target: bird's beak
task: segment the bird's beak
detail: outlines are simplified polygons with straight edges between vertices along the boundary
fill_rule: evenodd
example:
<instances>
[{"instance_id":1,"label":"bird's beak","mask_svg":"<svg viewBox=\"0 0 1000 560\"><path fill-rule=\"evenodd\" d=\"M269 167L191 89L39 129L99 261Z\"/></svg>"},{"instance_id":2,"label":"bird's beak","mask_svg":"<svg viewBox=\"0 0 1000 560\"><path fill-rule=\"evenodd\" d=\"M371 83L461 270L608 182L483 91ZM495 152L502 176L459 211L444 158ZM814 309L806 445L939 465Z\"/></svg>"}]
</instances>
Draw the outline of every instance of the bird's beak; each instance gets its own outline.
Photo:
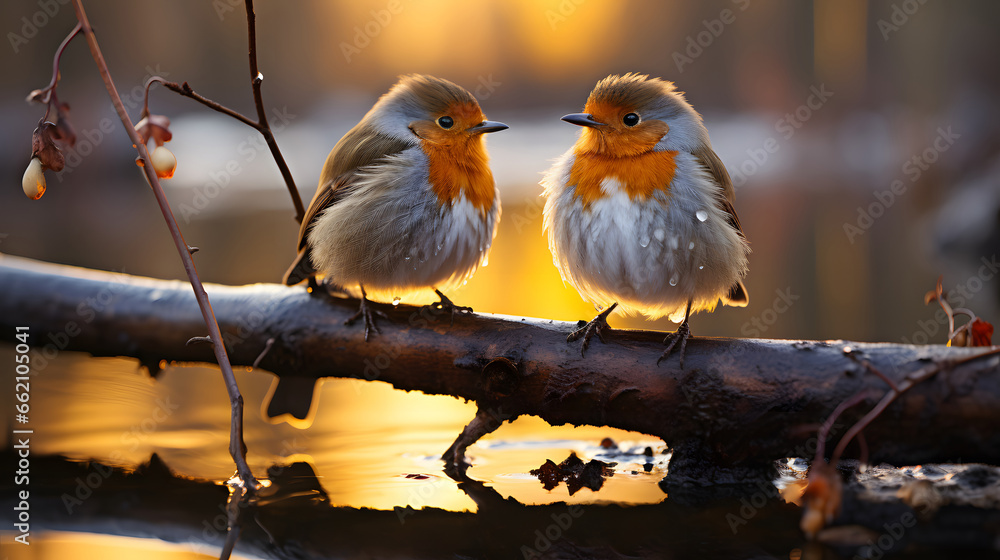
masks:
<instances>
[{"instance_id":1,"label":"bird's beak","mask_svg":"<svg viewBox=\"0 0 1000 560\"><path fill-rule=\"evenodd\" d=\"M473 134L478 134L495 132L504 130L509 128L509 126L503 123L495 121L483 121L477 125L466 130L466 132Z\"/></svg>"},{"instance_id":2,"label":"bird's beak","mask_svg":"<svg viewBox=\"0 0 1000 560\"><path fill-rule=\"evenodd\" d=\"M606 123L598 122L590 113L576 113L574 114L569 114L562 117L561 120L580 126L591 127L595 127L606 126Z\"/></svg>"}]
</instances>

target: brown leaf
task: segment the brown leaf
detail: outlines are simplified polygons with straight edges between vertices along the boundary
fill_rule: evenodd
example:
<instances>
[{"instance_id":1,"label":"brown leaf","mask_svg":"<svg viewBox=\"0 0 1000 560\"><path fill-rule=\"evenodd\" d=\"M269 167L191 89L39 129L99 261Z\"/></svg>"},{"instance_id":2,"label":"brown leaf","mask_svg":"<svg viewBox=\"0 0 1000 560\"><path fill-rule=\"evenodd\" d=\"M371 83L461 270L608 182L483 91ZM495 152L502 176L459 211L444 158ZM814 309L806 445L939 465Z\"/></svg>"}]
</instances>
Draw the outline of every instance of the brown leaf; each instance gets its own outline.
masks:
<instances>
[{"instance_id":1,"label":"brown leaf","mask_svg":"<svg viewBox=\"0 0 1000 560\"><path fill-rule=\"evenodd\" d=\"M986 321L976 318L971 323L971 346L991 346L991 339L993 332L993 325Z\"/></svg>"},{"instance_id":2,"label":"brown leaf","mask_svg":"<svg viewBox=\"0 0 1000 560\"><path fill-rule=\"evenodd\" d=\"M543 465L537 469L530 470L530 474L537 477L542 482L543 486L546 490L551 490L557 486L563 479L564 475L558 466L551 460L547 459Z\"/></svg>"},{"instance_id":3,"label":"brown leaf","mask_svg":"<svg viewBox=\"0 0 1000 560\"><path fill-rule=\"evenodd\" d=\"M52 139L60 141L71 147L75 146L76 138L75 129L70 121L68 117L69 109L69 105L65 103L59 103L57 109L57 113L56 130Z\"/></svg>"},{"instance_id":4,"label":"brown leaf","mask_svg":"<svg viewBox=\"0 0 1000 560\"><path fill-rule=\"evenodd\" d=\"M150 139L154 140L157 146L161 146L172 139L172 134L169 129L170 119L163 115L148 114L134 126L143 143L147 143Z\"/></svg>"},{"instance_id":5,"label":"brown leaf","mask_svg":"<svg viewBox=\"0 0 1000 560\"><path fill-rule=\"evenodd\" d=\"M613 476L615 463L607 463L595 460L585 463L572 451L564 461L557 465L551 460L547 460L540 468L531 470L530 474L538 477L546 490L551 490L564 480L571 496L584 487L597 492L603 485L604 479Z\"/></svg>"},{"instance_id":6,"label":"brown leaf","mask_svg":"<svg viewBox=\"0 0 1000 560\"><path fill-rule=\"evenodd\" d=\"M808 477L808 484L802 496L804 507L803 516L800 522L800 527L809 538L813 537L839 514L842 500L842 482L839 474L834 467L821 460L812 464Z\"/></svg>"},{"instance_id":7,"label":"brown leaf","mask_svg":"<svg viewBox=\"0 0 1000 560\"><path fill-rule=\"evenodd\" d=\"M35 129L32 136L32 157L38 157L44 169L50 169L57 172L61 171L64 167L65 163L65 159L63 154L53 140L54 137L57 133L56 125L50 122L44 122Z\"/></svg>"},{"instance_id":8,"label":"brown leaf","mask_svg":"<svg viewBox=\"0 0 1000 560\"><path fill-rule=\"evenodd\" d=\"M31 91L25 100L29 102L36 102L43 103L42 99L45 92L45 90L40 89L36 89Z\"/></svg>"}]
</instances>

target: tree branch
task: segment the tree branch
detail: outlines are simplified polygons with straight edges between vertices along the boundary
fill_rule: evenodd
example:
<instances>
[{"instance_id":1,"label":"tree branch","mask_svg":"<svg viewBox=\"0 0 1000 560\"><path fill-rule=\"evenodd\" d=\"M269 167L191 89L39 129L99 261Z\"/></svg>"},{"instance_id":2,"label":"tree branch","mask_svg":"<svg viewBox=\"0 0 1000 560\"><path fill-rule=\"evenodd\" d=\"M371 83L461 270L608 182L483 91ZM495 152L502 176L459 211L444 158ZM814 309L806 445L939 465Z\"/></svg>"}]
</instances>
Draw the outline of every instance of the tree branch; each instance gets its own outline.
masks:
<instances>
[{"instance_id":1,"label":"tree branch","mask_svg":"<svg viewBox=\"0 0 1000 560\"><path fill-rule=\"evenodd\" d=\"M682 371L672 359L657 367L663 333L621 330L581 358L577 346L564 341L575 323L491 315L463 316L451 327L446 320L404 305L386 310L391 320L383 323L383 334L364 344L362 330L341 325L356 309L356 301L315 298L299 288L260 284L242 287L208 286L233 364L249 366L255 363L282 378L346 377L385 381L400 389L450 395L478 402L480 416L467 435L487 433L504 421L529 413L554 424L609 426L661 437L674 452L668 480L680 483L739 477L739 469L760 469L783 457L813 457L818 426L852 395L866 394L827 431L837 438L887 393L886 383L843 352L845 346L897 381L935 362L944 368L938 375L903 392L864 429L872 461L901 465L958 461L1000 464L1000 358L995 355L958 362L983 353L984 349L824 341L693 338ZM28 325L38 345L77 323L65 348L103 356L131 356L154 366L162 359L177 362L208 362L213 356L205 345L184 346L187 339L202 335L204 327L190 292L178 283L59 266L13 257L0 258L0 319L5 339L12 340L13 325ZM113 302L96 310L87 307L88 298L111 292Z\"/></svg>"},{"instance_id":2,"label":"tree branch","mask_svg":"<svg viewBox=\"0 0 1000 560\"><path fill-rule=\"evenodd\" d=\"M207 294L199 277L189 250L156 175L145 144L138 135L114 84L93 30L85 12L81 0L73 0L73 5L81 28L113 104L124 127L143 163L142 169L159 205L190 282L202 321L202 326L207 326L211 338L216 363L220 366L232 406L230 452L236 464L240 478L247 488L255 490L257 483L246 460L246 452L243 436L243 400L238 388L215 315Z\"/></svg>"}]
</instances>

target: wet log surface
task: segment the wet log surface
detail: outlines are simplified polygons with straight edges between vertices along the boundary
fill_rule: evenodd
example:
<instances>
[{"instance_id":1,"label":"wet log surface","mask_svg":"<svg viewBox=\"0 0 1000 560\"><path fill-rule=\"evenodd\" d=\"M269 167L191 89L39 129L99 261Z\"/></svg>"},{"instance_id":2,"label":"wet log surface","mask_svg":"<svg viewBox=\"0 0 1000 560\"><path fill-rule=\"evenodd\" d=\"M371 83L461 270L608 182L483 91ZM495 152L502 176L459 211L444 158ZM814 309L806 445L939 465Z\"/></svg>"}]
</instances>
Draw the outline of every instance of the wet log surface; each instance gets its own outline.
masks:
<instances>
[{"instance_id":1,"label":"wet log surface","mask_svg":"<svg viewBox=\"0 0 1000 560\"><path fill-rule=\"evenodd\" d=\"M475 400L481 412L466 431L466 445L520 414L536 415L553 424L610 426L660 437L674 450L666 488L742 481L770 470L773 460L796 456L811 457L817 426L843 401L865 389L871 394L834 426L831 444L858 418L871 409L888 387L860 363L865 359L894 381L929 364L940 364L943 371L905 393L864 430L871 461L903 465L956 461L1000 464L1000 359L996 355L955 364L983 349L824 341L693 338L688 345L683 371L673 356L657 366L663 332L615 331L605 344L595 340L584 359L566 336L577 324L536 319L477 314L454 319L406 306L384 306L390 320L381 319L382 334L365 344L361 325L345 326L342 322L357 310L357 300L310 296L303 288L263 284L237 287L206 285L234 365L257 366L302 385L321 377L345 377L387 382L398 388ZM96 356L137 357L155 373L160 362L212 362L210 346L185 342L206 332L189 284L72 268L5 256L0 259L0 319L4 340L14 342L14 326L30 326L36 359L44 361L47 349L83 351ZM858 454L853 444L846 454Z\"/></svg>"}]
</instances>

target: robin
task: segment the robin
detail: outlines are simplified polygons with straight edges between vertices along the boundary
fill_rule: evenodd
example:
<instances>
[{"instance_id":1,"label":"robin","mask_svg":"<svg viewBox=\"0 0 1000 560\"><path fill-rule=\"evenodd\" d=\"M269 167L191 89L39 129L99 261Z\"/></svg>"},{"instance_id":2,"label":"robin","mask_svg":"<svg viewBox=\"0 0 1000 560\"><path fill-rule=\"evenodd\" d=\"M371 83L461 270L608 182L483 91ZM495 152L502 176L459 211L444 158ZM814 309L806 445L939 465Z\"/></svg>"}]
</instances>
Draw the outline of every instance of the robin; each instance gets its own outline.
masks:
<instances>
[{"instance_id":1,"label":"robin","mask_svg":"<svg viewBox=\"0 0 1000 560\"><path fill-rule=\"evenodd\" d=\"M584 128L574 146L556 161L543 180L545 203L543 220L554 262L564 280L602 311L591 322L568 336L568 342L582 338L581 353L585 352L594 333L604 340L608 315L616 309L627 313L638 312L652 319L665 316L681 325L663 341L667 346L657 363L677 348L681 368L690 331L688 321L692 312L714 309L720 299L728 306L747 306L749 297L742 281L747 272L749 247L733 205L735 191L726 169L713 150L701 118L671 82L634 73L609 76L598 83L587 100L583 113L569 114L561 119Z\"/></svg>"},{"instance_id":2,"label":"robin","mask_svg":"<svg viewBox=\"0 0 1000 560\"><path fill-rule=\"evenodd\" d=\"M371 330L380 332L374 320L369 298L395 301L420 290L433 289L441 299L433 307L453 313L472 311L455 305L441 292L465 283L487 257L500 220L500 200L485 149L484 134L509 128L503 123L486 120L476 99L465 89L449 81L427 75L405 75L381 97L363 119L335 145L326 160L317 189L300 227L297 257L284 276L284 284L293 285L306 280L316 289L315 274L324 273L326 281L361 299L359 311L345 322L365 321L365 341Z\"/></svg>"}]
</instances>

